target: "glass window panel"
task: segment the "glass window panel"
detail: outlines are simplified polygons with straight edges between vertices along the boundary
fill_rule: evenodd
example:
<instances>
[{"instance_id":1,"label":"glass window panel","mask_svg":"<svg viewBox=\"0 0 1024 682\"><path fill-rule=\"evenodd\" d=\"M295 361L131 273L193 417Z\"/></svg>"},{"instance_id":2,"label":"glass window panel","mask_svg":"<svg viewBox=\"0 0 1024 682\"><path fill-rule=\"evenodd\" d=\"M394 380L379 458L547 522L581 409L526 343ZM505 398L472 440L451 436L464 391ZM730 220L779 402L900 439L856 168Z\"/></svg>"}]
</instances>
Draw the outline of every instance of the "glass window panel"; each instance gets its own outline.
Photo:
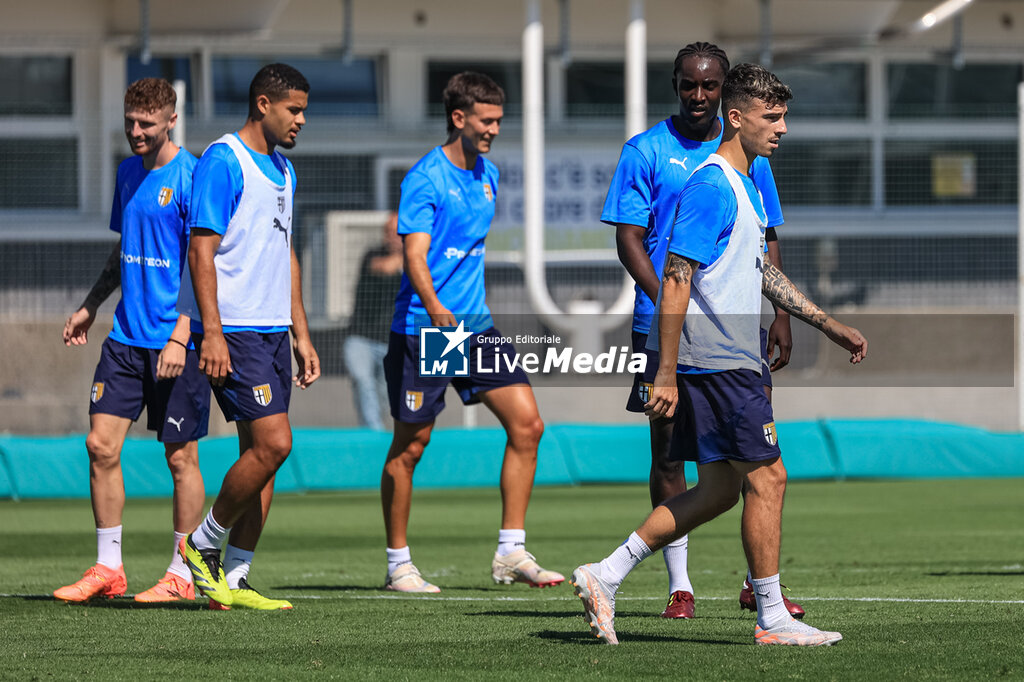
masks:
<instances>
[{"instance_id":1,"label":"glass window panel","mask_svg":"<svg viewBox=\"0 0 1024 682\"><path fill-rule=\"evenodd\" d=\"M777 76L792 89L794 97L789 103L789 114L793 116L855 118L865 118L867 114L867 69L864 63L820 63L783 66L773 69Z\"/></svg>"},{"instance_id":2,"label":"glass window panel","mask_svg":"<svg viewBox=\"0 0 1024 682\"><path fill-rule=\"evenodd\" d=\"M871 171L870 154L871 146L869 140L797 140L785 139L770 160L785 215L786 206L798 205L813 206L838 205L869 205L871 201Z\"/></svg>"},{"instance_id":3,"label":"glass window panel","mask_svg":"<svg viewBox=\"0 0 1024 682\"><path fill-rule=\"evenodd\" d=\"M624 66L622 62L574 62L566 70L565 79L566 101L565 112L570 117L622 117L624 113Z\"/></svg>"},{"instance_id":4,"label":"glass window panel","mask_svg":"<svg viewBox=\"0 0 1024 682\"><path fill-rule=\"evenodd\" d=\"M890 63L888 67L889 115L895 118L944 118L948 117L971 118L1012 117L1016 115L1017 86L1024 78L1024 72L1020 64L968 64L959 70L949 65L914 63Z\"/></svg>"},{"instance_id":5,"label":"glass window panel","mask_svg":"<svg viewBox=\"0 0 1024 682\"><path fill-rule=\"evenodd\" d=\"M172 83L176 80L182 80L185 84L185 109L186 115L192 115L194 111L194 102L197 94L193 90L192 83L190 58L186 56L170 57L153 57L148 64L142 64L137 54L132 54L126 60L126 83L130 84L143 78L162 78Z\"/></svg>"},{"instance_id":6,"label":"glass window panel","mask_svg":"<svg viewBox=\"0 0 1024 682\"><path fill-rule=\"evenodd\" d=\"M72 58L68 56L0 56L0 92L4 93L0 101L0 116L41 115L70 115L72 111Z\"/></svg>"},{"instance_id":7,"label":"glass window panel","mask_svg":"<svg viewBox=\"0 0 1024 682\"><path fill-rule=\"evenodd\" d=\"M295 168L297 179L296 199L306 210L369 210L374 208L375 197L374 184L373 157L368 155L326 155L293 153L288 156Z\"/></svg>"},{"instance_id":8,"label":"glass window panel","mask_svg":"<svg viewBox=\"0 0 1024 682\"><path fill-rule=\"evenodd\" d=\"M6 138L0 140L0 209L65 209L78 207L78 142L76 138Z\"/></svg>"},{"instance_id":9,"label":"glass window panel","mask_svg":"<svg viewBox=\"0 0 1024 682\"><path fill-rule=\"evenodd\" d=\"M666 117L678 111L678 99L673 87L672 82L674 67L674 62L649 62L647 66L647 99L649 117Z\"/></svg>"},{"instance_id":10,"label":"glass window panel","mask_svg":"<svg viewBox=\"0 0 1024 682\"><path fill-rule=\"evenodd\" d=\"M573 62L566 71L566 113L571 117L613 117L620 118L625 115L625 70L622 62ZM647 63L647 103L649 117L654 118L668 116L678 111L678 99L672 85L674 62L653 61Z\"/></svg>"},{"instance_id":11,"label":"glass window panel","mask_svg":"<svg viewBox=\"0 0 1024 682\"><path fill-rule=\"evenodd\" d=\"M489 76L505 91L506 103L504 107L504 116L520 116L522 111L522 76L521 63L517 61L430 61L427 65L427 112L429 116L444 117L443 92L448 81L453 75L466 71L473 71Z\"/></svg>"},{"instance_id":12,"label":"glass window panel","mask_svg":"<svg viewBox=\"0 0 1024 682\"><path fill-rule=\"evenodd\" d=\"M887 141L885 148L885 174L886 204L891 205L932 205L987 204L1011 205L1017 202L1017 146L1015 140L977 141L952 141L943 139L924 141Z\"/></svg>"},{"instance_id":13,"label":"glass window panel","mask_svg":"<svg viewBox=\"0 0 1024 682\"><path fill-rule=\"evenodd\" d=\"M376 116L379 112L379 80L377 76L377 60L370 58L353 59L347 64L339 58L295 58L278 56L265 58L251 57L219 57L212 60L216 115L246 115L248 111L248 95L250 82L260 68L269 63L280 62L288 64L299 70L310 83L309 114L331 116Z\"/></svg>"}]
</instances>

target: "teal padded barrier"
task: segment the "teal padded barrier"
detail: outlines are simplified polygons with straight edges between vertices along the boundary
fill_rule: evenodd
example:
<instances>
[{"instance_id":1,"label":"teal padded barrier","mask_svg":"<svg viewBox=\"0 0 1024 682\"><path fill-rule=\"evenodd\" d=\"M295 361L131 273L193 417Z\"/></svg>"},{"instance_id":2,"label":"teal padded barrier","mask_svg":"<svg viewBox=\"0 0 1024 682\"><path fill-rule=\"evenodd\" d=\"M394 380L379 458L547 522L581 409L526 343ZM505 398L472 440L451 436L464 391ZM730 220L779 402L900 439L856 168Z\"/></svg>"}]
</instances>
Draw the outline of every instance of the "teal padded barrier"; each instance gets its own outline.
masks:
<instances>
[{"instance_id":1,"label":"teal padded barrier","mask_svg":"<svg viewBox=\"0 0 1024 682\"><path fill-rule=\"evenodd\" d=\"M573 483L639 482L648 480L650 468L650 442L649 429L646 424L623 426L568 424L548 427L544 439L559 442Z\"/></svg>"},{"instance_id":2,"label":"teal padded barrier","mask_svg":"<svg viewBox=\"0 0 1024 682\"><path fill-rule=\"evenodd\" d=\"M294 435L293 454L288 460L295 468L302 488L309 490L371 489L379 486L383 463L391 441L391 434L358 429L297 429ZM499 428L466 430L436 430L415 474L415 482L418 487L476 487L497 485L506 441L505 432ZM565 484L571 482L557 441L546 437L542 440L538 456L536 484Z\"/></svg>"},{"instance_id":3,"label":"teal padded barrier","mask_svg":"<svg viewBox=\"0 0 1024 682\"><path fill-rule=\"evenodd\" d=\"M636 426L558 425L550 427L543 438L560 441L574 483L647 482L650 470L649 429L646 424ZM789 477L807 479L834 478L840 476L820 426L817 422L796 422L777 425L778 436ZM685 468L686 480L691 484L697 480L696 463L687 462Z\"/></svg>"},{"instance_id":4,"label":"teal padded barrier","mask_svg":"<svg viewBox=\"0 0 1024 682\"><path fill-rule=\"evenodd\" d=\"M90 494L88 464L83 435L56 437L28 437L0 436L0 448L7 454L10 474L13 486L20 498L69 497L88 498Z\"/></svg>"},{"instance_id":5,"label":"teal padded barrier","mask_svg":"<svg viewBox=\"0 0 1024 682\"><path fill-rule=\"evenodd\" d=\"M838 465L838 459L830 446L828 435L819 422L792 422L777 424L778 439L789 479L827 479L842 478L843 474Z\"/></svg>"},{"instance_id":6,"label":"teal padded barrier","mask_svg":"<svg viewBox=\"0 0 1024 682\"><path fill-rule=\"evenodd\" d=\"M0 455L5 457L11 480L5 487L6 474L0 473L0 497L43 498L88 498L90 494L88 458L84 435L40 437L0 436ZM167 468L163 445L153 438L128 437L122 449L121 460L126 495L130 497L163 497L172 495L173 485ZM200 443L200 466L207 491L217 491L226 472L238 457L237 437L232 436L204 438ZM283 490L294 490L298 488L293 468L287 461L277 474L277 485Z\"/></svg>"},{"instance_id":7,"label":"teal padded barrier","mask_svg":"<svg viewBox=\"0 0 1024 682\"><path fill-rule=\"evenodd\" d=\"M15 486L10 467L10 457L4 448L0 446L0 499L9 498L19 500L19 494Z\"/></svg>"},{"instance_id":8,"label":"teal padded barrier","mask_svg":"<svg viewBox=\"0 0 1024 682\"><path fill-rule=\"evenodd\" d=\"M215 494L220 487L226 472L238 460L238 441L236 435L203 438L199 443L199 460L207 494ZM152 496L169 496L172 490L163 453L163 446L151 438L140 437L131 439L150 452L148 462L156 470L158 482L153 484ZM290 456L276 473L275 490L292 491L301 489L299 483L294 463ZM157 492L161 484L166 492ZM128 490L128 482L126 476L126 494L130 494ZM124 466L124 456L121 464Z\"/></svg>"},{"instance_id":9,"label":"teal padded barrier","mask_svg":"<svg viewBox=\"0 0 1024 682\"><path fill-rule=\"evenodd\" d=\"M1024 476L1024 433L998 434L971 427L910 420L824 421L783 423L776 426L790 479L989 477ZM650 468L649 429L643 422L633 425L549 424L539 447L536 483L540 485L647 482ZM294 430L292 454L279 471L276 482L277 491L376 489L391 435L362 429L302 429ZM88 464L83 435L55 437L0 436L0 497L89 497ZM416 472L416 487L489 487L498 485L506 435L500 428L436 430ZM146 436L127 438L121 457L128 496L170 496L172 489L161 444ZM238 459L236 436L203 438L199 447L201 468L208 493L218 491L225 472ZM689 483L696 482L695 466L687 462L686 472Z\"/></svg>"},{"instance_id":10,"label":"teal padded barrier","mask_svg":"<svg viewBox=\"0 0 1024 682\"><path fill-rule=\"evenodd\" d=\"M827 424L834 437L843 472L848 477L871 478L952 478L975 477L1024 477L1024 433L994 433L976 427L914 420L829 420Z\"/></svg>"}]
</instances>

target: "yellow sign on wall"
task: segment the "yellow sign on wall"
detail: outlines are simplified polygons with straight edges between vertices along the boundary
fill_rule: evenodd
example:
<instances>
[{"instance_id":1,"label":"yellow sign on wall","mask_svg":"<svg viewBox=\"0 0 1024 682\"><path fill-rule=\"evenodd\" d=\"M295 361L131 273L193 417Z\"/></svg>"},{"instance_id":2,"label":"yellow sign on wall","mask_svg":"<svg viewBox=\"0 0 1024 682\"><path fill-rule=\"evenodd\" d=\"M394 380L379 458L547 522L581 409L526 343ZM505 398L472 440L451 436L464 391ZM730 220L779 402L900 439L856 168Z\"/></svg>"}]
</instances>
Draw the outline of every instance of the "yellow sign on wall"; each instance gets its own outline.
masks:
<instances>
[{"instance_id":1,"label":"yellow sign on wall","mask_svg":"<svg viewBox=\"0 0 1024 682\"><path fill-rule=\"evenodd\" d=\"M960 153L954 154L945 153L932 155L932 188L933 196L937 198L972 198L976 196L976 190L977 164L975 155L971 153Z\"/></svg>"}]
</instances>

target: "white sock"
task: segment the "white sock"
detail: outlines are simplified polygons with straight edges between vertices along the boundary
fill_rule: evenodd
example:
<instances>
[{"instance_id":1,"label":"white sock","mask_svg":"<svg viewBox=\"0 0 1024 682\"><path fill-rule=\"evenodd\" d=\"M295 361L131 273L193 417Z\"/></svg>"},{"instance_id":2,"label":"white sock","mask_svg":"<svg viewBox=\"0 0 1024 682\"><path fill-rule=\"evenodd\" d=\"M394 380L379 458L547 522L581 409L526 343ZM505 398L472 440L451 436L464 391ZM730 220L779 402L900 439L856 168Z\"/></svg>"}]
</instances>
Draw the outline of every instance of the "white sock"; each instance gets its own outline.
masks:
<instances>
[{"instance_id":1,"label":"white sock","mask_svg":"<svg viewBox=\"0 0 1024 682\"><path fill-rule=\"evenodd\" d=\"M781 591L779 573L775 575L759 579L751 577L749 581L752 585L757 606L757 622L763 629L769 629L790 619L791 617L784 603Z\"/></svg>"},{"instance_id":2,"label":"white sock","mask_svg":"<svg viewBox=\"0 0 1024 682\"><path fill-rule=\"evenodd\" d=\"M109 568L116 569L122 566L122 555L121 551L122 533L122 524L114 527L96 529L97 541L97 563L105 566Z\"/></svg>"},{"instance_id":3,"label":"white sock","mask_svg":"<svg viewBox=\"0 0 1024 682\"><path fill-rule=\"evenodd\" d=\"M254 551L244 550L234 546L229 543L225 550L223 561L223 567L226 579L229 589L239 589L239 583L241 579L246 579L251 567Z\"/></svg>"},{"instance_id":4,"label":"white sock","mask_svg":"<svg viewBox=\"0 0 1024 682\"><path fill-rule=\"evenodd\" d=\"M524 529L499 529L498 545L496 553L501 556L507 555L519 549L525 548L525 543L526 533Z\"/></svg>"},{"instance_id":5,"label":"white sock","mask_svg":"<svg viewBox=\"0 0 1024 682\"><path fill-rule=\"evenodd\" d=\"M644 541L635 532L630 535L628 539L610 555L599 563L600 577L616 591L628 573L652 553Z\"/></svg>"},{"instance_id":6,"label":"white sock","mask_svg":"<svg viewBox=\"0 0 1024 682\"><path fill-rule=\"evenodd\" d=\"M683 591L693 593L693 588L688 575L687 569L688 547L688 535L683 536L663 548L663 554L669 577L669 594L679 591Z\"/></svg>"},{"instance_id":7,"label":"white sock","mask_svg":"<svg viewBox=\"0 0 1024 682\"><path fill-rule=\"evenodd\" d=\"M167 571L189 582L193 581L191 572L185 564L178 551L178 547L182 538L188 534L175 531L174 536L174 548L172 554L172 559Z\"/></svg>"},{"instance_id":8,"label":"white sock","mask_svg":"<svg viewBox=\"0 0 1024 682\"><path fill-rule=\"evenodd\" d=\"M386 549L388 562L387 569L389 576L393 573L396 568L403 564L411 563L411 552L409 546L395 549L388 547Z\"/></svg>"},{"instance_id":9,"label":"white sock","mask_svg":"<svg viewBox=\"0 0 1024 682\"><path fill-rule=\"evenodd\" d=\"M225 528L219 525L213 516L212 507L204 520L196 530L192 534L192 539L197 549L210 549L214 548L220 550L231 529Z\"/></svg>"}]
</instances>

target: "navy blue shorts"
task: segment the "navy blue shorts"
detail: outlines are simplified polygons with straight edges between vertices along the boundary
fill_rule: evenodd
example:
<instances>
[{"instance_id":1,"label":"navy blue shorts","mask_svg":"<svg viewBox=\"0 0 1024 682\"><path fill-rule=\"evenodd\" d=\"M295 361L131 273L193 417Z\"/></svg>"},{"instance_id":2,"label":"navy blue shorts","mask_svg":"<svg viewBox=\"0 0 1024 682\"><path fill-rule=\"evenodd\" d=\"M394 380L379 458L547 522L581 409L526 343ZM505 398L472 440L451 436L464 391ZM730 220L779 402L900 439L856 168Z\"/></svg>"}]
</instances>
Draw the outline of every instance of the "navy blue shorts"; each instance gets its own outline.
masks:
<instances>
[{"instance_id":1,"label":"navy blue shorts","mask_svg":"<svg viewBox=\"0 0 1024 682\"><path fill-rule=\"evenodd\" d=\"M632 330L632 347L634 353L644 353L647 357L647 362L644 372L634 373L633 384L626 405L626 411L638 413L645 413L644 405L649 401L650 394L657 371L659 362L659 352L646 347L649 334ZM767 354L767 330L760 328L762 365L761 380L764 387L772 388L772 381L770 369L770 359Z\"/></svg>"},{"instance_id":2,"label":"navy blue shorts","mask_svg":"<svg viewBox=\"0 0 1024 682\"><path fill-rule=\"evenodd\" d=\"M470 337L470 375L465 377L419 377L420 336L390 332L388 352L383 360L391 414L395 420L406 423L419 423L432 421L445 408L444 394L449 382L456 390L465 405L480 403L478 393L505 386L530 383L527 374L518 364L510 371L505 362L505 357L511 362L515 355L514 346L505 340L497 329L493 327ZM483 373L478 371L477 362L479 356L481 366L495 371Z\"/></svg>"},{"instance_id":3,"label":"navy blue shorts","mask_svg":"<svg viewBox=\"0 0 1024 682\"><path fill-rule=\"evenodd\" d=\"M291 360L291 348L288 331L265 333L252 331L227 332L224 336L227 342L232 370L227 376L223 385L212 389L226 421L251 421L264 417L288 412L292 385ZM193 334L192 338L197 350L201 351L203 334Z\"/></svg>"},{"instance_id":4,"label":"navy blue shorts","mask_svg":"<svg viewBox=\"0 0 1024 682\"><path fill-rule=\"evenodd\" d=\"M147 429L156 432L159 442L180 443L199 439L207 434L210 403L210 387L204 376L198 371L198 354L192 350L186 352L186 363L182 374L174 379L157 380L156 374L159 350L130 346L108 338L102 345L101 356L95 372L91 393L90 414L107 414L136 421L145 405L147 409Z\"/></svg>"},{"instance_id":5,"label":"navy blue shorts","mask_svg":"<svg viewBox=\"0 0 1024 682\"><path fill-rule=\"evenodd\" d=\"M767 347L768 331L762 327L760 330L760 342L762 363L761 374L761 380L762 386L769 388L773 387L770 368L771 362L771 358L768 354Z\"/></svg>"},{"instance_id":6,"label":"navy blue shorts","mask_svg":"<svg viewBox=\"0 0 1024 682\"><path fill-rule=\"evenodd\" d=\"M765 394L759 373L748 369L740 369L706 374L677 374L677 383L680 396L671 450L671 458L694 460L699 464L728 460L744 462L755 462L773 459L780 456L772 408Z\"/></svg>"},{"instance_id":7,"label":"navy blue shorts","mask_svg":"<svg viewBox=\"0 0 1024 682\"><path fill-rule=\"evenodd\" d=\"M658 351L646 348L648 334L634 330L632 330L632 353L643 353L648 357L644 372L638 372L634 374L633 383L626 405L627 412L641 413L645 411L644 405L649 401L652 387L657 371L660 357Z\"/></svg>"}]
</instances>

